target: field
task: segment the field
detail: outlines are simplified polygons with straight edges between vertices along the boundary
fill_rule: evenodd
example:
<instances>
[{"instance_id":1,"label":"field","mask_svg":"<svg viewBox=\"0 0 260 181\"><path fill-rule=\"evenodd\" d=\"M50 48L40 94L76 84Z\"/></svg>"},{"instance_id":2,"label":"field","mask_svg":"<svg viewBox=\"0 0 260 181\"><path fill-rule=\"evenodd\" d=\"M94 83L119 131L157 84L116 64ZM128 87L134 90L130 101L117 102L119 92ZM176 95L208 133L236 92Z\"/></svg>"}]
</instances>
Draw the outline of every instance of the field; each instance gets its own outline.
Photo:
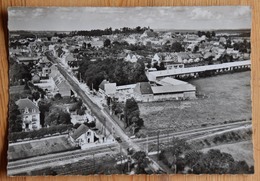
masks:
<instances>
[{"instance_id":1,"label":"field","mask_svg":"<svg viewBox=\"0 0 260 181\"><path fill-rule=\"evenodd\" d=\"M241 161L245 160L249 166L250 166L254 165L253 152L253 146L251 141L245 141L241 142L229 144L226 144L213 147L203 149L200 151L206 152L211 149L218 149L222 152L228 153L231 154L236 161Z\"/></svg>"},{"instance_id":2,"label":"field","mask_svg":"<svg viewBox=\"0 0 260 181\"><path fill-rule=\"evenodd\" d=\"M11 160L15 160L20 159L37 156L47 154L60 152L70 150L77 149L70 144L69 144L66 137L64 136L60 137L50 138L43 140L37 141L32 141L24 143L13 144L9 145L8 154L8 159Z\"/></svg>"},{"instance_id":3,"label":"field","mask_svg":"<svg viewBox=\"0 0 260 181\"><path fill-rule=\"evenodd\" d=\"M139 103L140 113L144 121L144 128L140 131L145 133L160 129L169 129L179 131L213 124L220 124L225 122L246 119L251 119L251 112L250 75L250 71L242 72L230 74L220 75L212 77L202 78L191 80L189 82L197 87L197 92L200 96L196 100L176 101L155 102L149 103Z\"/></svg>"}]
</instances>

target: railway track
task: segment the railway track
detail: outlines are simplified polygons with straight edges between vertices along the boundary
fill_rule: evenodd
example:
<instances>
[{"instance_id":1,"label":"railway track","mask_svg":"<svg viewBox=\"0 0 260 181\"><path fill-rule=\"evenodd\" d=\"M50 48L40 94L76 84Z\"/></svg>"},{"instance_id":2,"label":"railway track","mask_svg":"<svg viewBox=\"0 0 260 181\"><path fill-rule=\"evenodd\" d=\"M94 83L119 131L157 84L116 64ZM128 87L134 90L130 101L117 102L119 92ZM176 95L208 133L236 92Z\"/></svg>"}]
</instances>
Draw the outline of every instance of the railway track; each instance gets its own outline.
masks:
<instances>
[{"instance_id":1,"label":"railway track","mask_svg":"<svg viewBox=\"0 0 260 181\"><path fill-rule=\"evenodd\" d=\"M71 162L89 157L94 154L109 153L113 152L114 153L119 152L120 148L119 143L114 143L114 144L102 146L95 147L85 150L77 150L56 154L47 155L31 158L21 160L13 161L8 162L8 171L11 173L19 173L25 170L30 170L36 167L38 168L42 167L43 168L57 165L58 162L67 162L66 164ZM251 125L251 121L244 121L242 122L232 123L223 125L213 126L205 128L200 128L192 130L185 131L165 134L159 135L160 143L167 143L173 137L181 138L186 139L192 138L193 139L197 137L204 136L208 134L216 133L222 131L229 130L243 126L247 126ZM137 144L145 150L145 147L150 144L154 144L158 138L157 136L150 136L152 137L145 138L133 139L132 141ZM122 142L121 145L122 146L127 143Z\"/></svg>"}]
</instances>

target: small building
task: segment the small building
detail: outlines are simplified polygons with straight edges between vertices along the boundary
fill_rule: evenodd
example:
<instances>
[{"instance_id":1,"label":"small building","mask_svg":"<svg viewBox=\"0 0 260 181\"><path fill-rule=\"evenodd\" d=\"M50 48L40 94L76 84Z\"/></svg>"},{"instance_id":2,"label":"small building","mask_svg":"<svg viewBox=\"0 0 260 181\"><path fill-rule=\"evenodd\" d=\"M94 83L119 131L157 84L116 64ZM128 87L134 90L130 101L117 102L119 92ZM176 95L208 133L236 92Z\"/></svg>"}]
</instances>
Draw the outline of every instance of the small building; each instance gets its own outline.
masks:
<instances>
[{"instance_id":1,"label":"small building","mask_svg":"<svg viewBox=\"0 0 260 181\"><path fill-rule=\"evenodd\" d=\"M17 105L19 110L20 110L22 116L22 120L23 122L22 127L24 131L28 131L37 130L41 128L40 121L40 113L39 108L37 105L37 103L35 103L29 99L27 98L23 99L20 99L17 101L16 102Z\"/></svg>"},{"instance_id":2,"label":"small building","mask_svg":"<svg viewBox=\"0 0 260 181\"><path fill-rule=\"evenodd\" d=\"M68 83L62 75L59 74L57 75L54 77L53 76L53 80L57 88L58 92L59 93L60 93L62 97L70 97L72 95L72 91L69 84Z\"/></svg>"},{"instance_id":3,"label":"small building","mask_svg":"<svg viewBox=\"0 0 260 181\"><path fill-rule=\"evenodd\" d=\"M125 57L125 61L133 63L136 63L140 58L140 56L135 54L130 53Z\"/></svg>"},{"instance_id":4,"label":"small building","mask_svg":"<svg viewBox=\"0 0 260 181\"><path fill-rule=\"evenodd\" d=\"M153 92L151 88L151 86L149 82L141 82L137 83L134 89L134 97L136 101L144 102L148 102L153 101Z\"/></svg>"},{"instance_id":5,"label":"small building","mask_svg":"<svg viewBox=\"0 0 260 181\"><path fill-rule=\"evenodd\" d=\"M34 74L32 77L32 83L39 83L41 78L40 77L38 74Z\"/></svg>"},{"instance_id":6,"label":"small building","mask_svg":"<svg viewBox=\"0 0 260 181\"><path fill-rule=\"evenodd\" d=\"M103 143L106 141L104 136L100 134L99 136L95 131L97 131L99 130L95 128L93 129L90 128L84 124L81 124L69 137L70 141L71 141L75 144L81 147L81 149L85 149L94 146L99 143Z\"/></svg>"}]
</instances>

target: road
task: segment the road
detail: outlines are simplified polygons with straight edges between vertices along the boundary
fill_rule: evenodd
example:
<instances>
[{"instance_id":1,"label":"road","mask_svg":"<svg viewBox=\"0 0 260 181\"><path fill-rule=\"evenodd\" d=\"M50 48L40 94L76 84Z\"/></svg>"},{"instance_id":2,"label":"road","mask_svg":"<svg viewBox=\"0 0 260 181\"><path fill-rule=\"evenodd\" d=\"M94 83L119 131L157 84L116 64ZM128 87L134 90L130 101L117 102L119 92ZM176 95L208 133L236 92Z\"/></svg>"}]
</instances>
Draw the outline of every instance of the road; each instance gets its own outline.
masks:
<instances>
[{"instance_id":1,"label":"road","mask_svg":"<svg viewBox=\"0 0 260 181\"><path fill-rule=\"evenodd\" d=\"M60 153L45 155L16 161L8 162L8 174L16 174L37 169L41 169L49 167L54 167L54 166L76 162L80 160L89 158L94 154L104 154L102 153L111 154L119 153L120 149L118 143L114 143L114 144L102 146L102 145L85 150L77 150ZM169 144L169 140L174 137L177 138L182 138L188 140L194 139L214 133L217 133L223 131L231 130L235 128L243 128L251 125L251 121L244 121L242 122L232 123L208 127L195 129L186 131L177 132L166 134L159 135L160 143L164 143ZM144 151L148 145L149 149L157 140L157 136L152 136L148 138L144 138L134 139L132 141L136 144L140 146ZM122 144L126 144L123 141Z\"/></svg>"},{"instance_id":2,"label":"road","mask_svg":"<svg viewBox=\"0 0 260 181\"><path fill-rule=\"evenodd\" d=\"M91 100L91 99L80 87L78 83L79 82L75 80L74 76L70 75L60 63L57 59L48 53L46 53L47 58L52 62L56 64L58 69L70 85L72 88L82 100L91 110L93 114L97 117L98 121L100 121L110 133L113 133L121 139L125 144L118 143L122 146L121 147L123 152L126 153L128 148L132 148L135 152L141 151L141 148L128 137L118 124L114 121L112 117L108 114ZM151 159L150 158L151 162L149 165L150 169L154 171L154 173L159 172L157 171L162 171L162 168L156 163Z\"/></svg>"}]
</instances>

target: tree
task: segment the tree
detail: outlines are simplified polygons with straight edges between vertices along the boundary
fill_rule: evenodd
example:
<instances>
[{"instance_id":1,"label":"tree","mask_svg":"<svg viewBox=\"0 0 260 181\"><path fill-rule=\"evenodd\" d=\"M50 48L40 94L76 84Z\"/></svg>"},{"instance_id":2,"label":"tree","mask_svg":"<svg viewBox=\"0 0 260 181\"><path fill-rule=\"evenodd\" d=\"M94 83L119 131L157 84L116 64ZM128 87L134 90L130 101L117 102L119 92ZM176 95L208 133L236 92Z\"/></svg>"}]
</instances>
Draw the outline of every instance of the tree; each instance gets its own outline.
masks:
<instances>
[{"instance_id":1,"label":"tree","mask_svg":"<svg viewBox=\"0 0 260 181\"><path fill-rule=\"evenodd\" d=\"M191 149L191 147L185 140L177 138L174 137L172 141L172 148L171 146L170 150L173 156L179 157L180 156L186 151L192 150Z\"/></svg>"},{"instance_id":2,"label":"tree","mask_svg":"<svg viewBox=\"0 0 260 181\"><path fill-rule=\"evenodd\" d=\"M172 48L173 52L180 52L184 50L181 43L177 42L175 42L172 44Z\"/></svg>"},{"instance_id":3,"label":"tree","mask_svg":"<svg viewBox=\"0 0 260 181\"><path fill-rule=\"evenodd\" d=\"M22 130L22 123L21 114L18 108L18 107L12 99L10 99L9 106L9 132L21 132Z\"/></svg>"},{"instance_id":4,"label":"tree","mask_svg":"<svg viewBox=\"0 0 260 181\"><path fill-rule=\"evenodd\" d=\"M206 33L206 37L209 38L211 38L211 34L208 30Z\"/></svg>"},{"instance_id":5,"label":"tree","mask_svg":"<svg viewBox=\"0 0 260 181\"><path fill-rule=\"evenodd\" d=\"M104 46L103 44L104 47L109 47L111 45L111 41L108 39L107 38L104 42Z\"/></svg>"},{"instance_id":6,"label":"tree","mask_svg":"<svg viewBox=\"0 0 260 181\"><path fill-rule=\"evenodd\" d=\"M215 37L216 35L215 31L212 31L211 34L212 37Z\"/></svg>"},{"instance_id":7,"label":"tree","mask_svg":"<svg viewBox=\"0 0 260 181\"><path fill-rule=\"evenodd\" d=\"M149 160L146 156L146 153L142 151L139 151L135 153L132 157L134 159L136 167L136 174L144 174L146 173L145 168L147 168L150 161Z\"/></svg>"},{"instance_id":8,"label":"tree","mask_svg":"<svg viewBox=\"0 0 260 181\"><path fill-rule=\"evenodd\" d=\"M201 37L202 36L202 32L200 31L198 31L198 36Z\"/></svg>"},{"instance_id":9,"label":"tree","mask_svg":"<svg viewBox=\"0 0 260 181\"><path fill-rule=\"evenodd\" d=\"M43 101L39 101L38 103L40 114L40 123L43 127L44 126L45 114L49 112L50 110L51 102Z\"/></svg>"},{"instance_id":10,"label":"tree","mask_svg":"<svg viewBox=\"0 0 260 181\"><path fill-rule=\"evenodd\" d=\"M230 169L234 166L235 162L231 154L220 152L220 150L212 149L210 150L200 158L196 165L193 169L193 172L199 174L225 174L230 173L232 169Z\"/></svg>"},{"instance_id":11,"label":"tree","mask_svg":"<svg viewBox=\"0 0 260 181\"><path fill-rule=\"evenodd\" d=\"M199 48L197 45L196 45L193 50L193 54L194 53L198 52Z\"/></svg>"},{"instance_id":12,"label":"tree","mask_svg":"<svg viewBox=\"0 0 260 181\"><path fill-rule=\"evenodd\" d=\"M62 98L61 94L59 93L58 93L54 95L54 99L57 100L61 100Z\"/></svg>"},{"instance_id":13,"label":"tree","mask_svg":"<svg viewBox=\"0 0 260 181\"><path fill-rule=\"evenodd\" d=\"M58 108L52 108L52 112L45 118L44 123L45 126L53 126L63 124L71 124L71 118L69 113Z\"/></svg>"}]
</instances>

